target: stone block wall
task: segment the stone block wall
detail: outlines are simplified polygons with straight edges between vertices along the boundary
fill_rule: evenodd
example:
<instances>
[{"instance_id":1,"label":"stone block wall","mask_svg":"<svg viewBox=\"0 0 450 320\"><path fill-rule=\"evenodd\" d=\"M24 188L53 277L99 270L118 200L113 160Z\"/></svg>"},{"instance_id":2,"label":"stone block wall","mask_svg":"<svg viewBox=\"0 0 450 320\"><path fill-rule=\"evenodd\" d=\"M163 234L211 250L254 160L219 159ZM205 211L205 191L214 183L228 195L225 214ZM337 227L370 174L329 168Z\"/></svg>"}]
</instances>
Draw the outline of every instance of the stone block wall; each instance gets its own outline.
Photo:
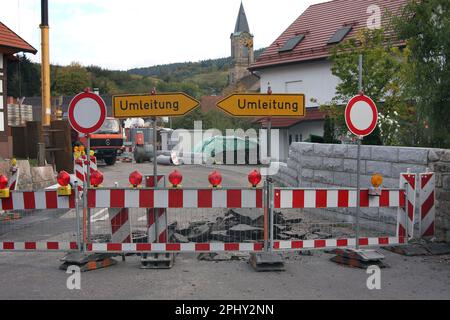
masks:
<instances>
[{"instance_id":1,"label":"stone block wall","mask_svg":"<svg viewBox=\"0 0 450 320\"><path fill-rule=\"evenodd\" d=\"M370 179L373 174L378 173L383 176L383 188L399 188L399 174L410 168L411 172L418 173L424 173L427 168L436 173L436 199L437 217L436 221L438 238L450 240L450 150L420 148L373 146L361 146L360 184L363 189L370 186ZM292 143L289 152L289 158L286 164L281 164L278 174L273 177L278 185L293 187L321 187L325 188L340 187L356 187L357 179L357 145L331 144L297 143ZM394 224L396 209L375 209L361 209L362 216L368 219L381 220ZM334 212L342 217L348 216L346 220L351 220L354 210L338 210Z\"/></svg>"}]
</instances>

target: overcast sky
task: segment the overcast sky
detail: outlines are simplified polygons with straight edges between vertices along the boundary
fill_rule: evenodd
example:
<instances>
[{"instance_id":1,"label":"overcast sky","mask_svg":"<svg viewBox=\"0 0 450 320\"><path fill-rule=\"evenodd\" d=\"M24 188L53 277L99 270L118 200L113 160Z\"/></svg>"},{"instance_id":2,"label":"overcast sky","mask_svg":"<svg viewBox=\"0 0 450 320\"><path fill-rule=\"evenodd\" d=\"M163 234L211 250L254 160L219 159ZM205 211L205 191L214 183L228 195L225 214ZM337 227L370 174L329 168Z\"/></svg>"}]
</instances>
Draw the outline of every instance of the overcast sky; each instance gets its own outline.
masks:
<instances>
[{"instance_id":1,"label":"overcast sky","mask_svg":"<svg viewBox=\"0 0 450 320\"><path fill-rule=\"evenodd\" d=\"M233 32L241 0L49 0L50 38L50 55L52 64L67 65L74 61L86 65L94 64L105 68L122 70L176 62L197 61L205 59L230 56L230 34ZM251 32L254 36L254 45L255 49L269 46L309 5L327 1L323 0L243 0ZM40 51L40 0L0 0L0 20ZM40 61L40 53L35 56L30 55L33 61Z\"/></svg>"}]
</instances>

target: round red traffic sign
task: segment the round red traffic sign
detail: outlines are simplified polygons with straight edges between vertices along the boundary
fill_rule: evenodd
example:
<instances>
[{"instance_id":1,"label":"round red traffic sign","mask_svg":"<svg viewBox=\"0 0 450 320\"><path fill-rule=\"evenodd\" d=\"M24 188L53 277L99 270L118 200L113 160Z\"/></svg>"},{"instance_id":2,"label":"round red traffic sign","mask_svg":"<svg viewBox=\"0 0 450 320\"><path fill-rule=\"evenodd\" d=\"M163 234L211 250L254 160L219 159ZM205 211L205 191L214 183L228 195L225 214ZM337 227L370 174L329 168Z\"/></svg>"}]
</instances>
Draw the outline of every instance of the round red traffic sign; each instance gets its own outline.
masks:
<instances>
[{"instance_id":1,"label":"round red traffic sign","mask_svg":"<svg viewBox=\"0 0 450 320\"><path fill-rule=\"evenodd\" d=\"M378 118L378 111L376 106L372 99L364 95L359 95L352 98L348 103L345 110L345 119L347 126L352 133L358 136L366 136L373 132L376 127Z\"/></svg>"},{"instance_id":2,"label":"round red traffic sign","mask_svg":"<svg viewBox=\"0 0 450 320\"><path fill-rule=\"evenodd\" d=\"M75 96L70 103L68 111L68 117L71 127L79 133L90 134L95 132L100 129L104 122L106 117L106 105L102 98L97 94L90 92L84 92Z\"/></svg>"}]
</instances>

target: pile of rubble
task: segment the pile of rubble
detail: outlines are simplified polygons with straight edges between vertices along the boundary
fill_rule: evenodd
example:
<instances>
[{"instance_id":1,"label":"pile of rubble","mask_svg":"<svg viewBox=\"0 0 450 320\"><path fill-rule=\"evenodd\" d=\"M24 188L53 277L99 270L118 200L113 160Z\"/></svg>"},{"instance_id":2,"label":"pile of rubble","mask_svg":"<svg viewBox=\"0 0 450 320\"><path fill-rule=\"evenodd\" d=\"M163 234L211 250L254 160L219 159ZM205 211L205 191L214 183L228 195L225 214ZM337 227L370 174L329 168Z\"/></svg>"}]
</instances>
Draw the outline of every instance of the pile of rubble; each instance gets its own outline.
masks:
<instances>
[{"instance_id":1,"label":"pile of rubble","mask_svg":"<svg viewBox=\"0 0 450 320\"><path fill-rule=\"evenodd\" d=\"M180 222L173 222L169 227L169 236L171 241L179 243L196 242L259 242L263 240L264 234L264 216L262 210L246 209L229 209L224 215L217 217L215 222L207 221L197 221L182 225ZM332 237L330 230L323 230L326 228L302 223L303 219L298 212L284 212L274 211L274 239L279 240L302 240L327 239Z\"/></svg>"}]
</instances>

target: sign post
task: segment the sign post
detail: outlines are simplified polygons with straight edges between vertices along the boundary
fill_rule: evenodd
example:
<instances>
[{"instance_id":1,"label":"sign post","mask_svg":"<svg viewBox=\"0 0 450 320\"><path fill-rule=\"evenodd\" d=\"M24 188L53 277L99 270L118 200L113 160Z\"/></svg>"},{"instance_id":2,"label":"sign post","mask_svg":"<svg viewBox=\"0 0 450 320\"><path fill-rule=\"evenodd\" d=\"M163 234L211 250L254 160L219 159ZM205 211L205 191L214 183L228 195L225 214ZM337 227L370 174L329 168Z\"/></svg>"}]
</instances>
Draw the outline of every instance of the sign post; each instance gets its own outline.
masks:
<instances>
[{"instance_id":1,"label":"sign post","mask_svg":"<svg viewBox=\"0 0 450 320\"><path fill-rule=\"evenodd\" d=\"M356 248L359 249L359 238L360 226L359 222L360 210L360 179L361 145L361 140L366 136L373 132L376 127L378 119L378 111L374 102L368 97L363 94L362 79L362 55L359 56L359 88L360 94L350 99L345 110L345 121L350 132L356 135L357 143L357 181L356 185L357 191L356 216Z\"/></svg>"},{"instance_id":2,"label":"sign post","mask_svg":"<svg viewBox=\"0 0 450 320\"><path fill-rule=\"evenodd\" d=\"M69 104L68 115L69 122L72 128L81 134L87 135L87 148L86 152L87 158L87 167L86 178L84 182L83 203L86 218L84 223L87 229L87 240L89 240L90 230L90 211L87 207L87 190L90 186L90 135L100 129L106 118L106 104L100 96L87 90L86 91L75 96Z\"/></svg>"}]
</instances>

